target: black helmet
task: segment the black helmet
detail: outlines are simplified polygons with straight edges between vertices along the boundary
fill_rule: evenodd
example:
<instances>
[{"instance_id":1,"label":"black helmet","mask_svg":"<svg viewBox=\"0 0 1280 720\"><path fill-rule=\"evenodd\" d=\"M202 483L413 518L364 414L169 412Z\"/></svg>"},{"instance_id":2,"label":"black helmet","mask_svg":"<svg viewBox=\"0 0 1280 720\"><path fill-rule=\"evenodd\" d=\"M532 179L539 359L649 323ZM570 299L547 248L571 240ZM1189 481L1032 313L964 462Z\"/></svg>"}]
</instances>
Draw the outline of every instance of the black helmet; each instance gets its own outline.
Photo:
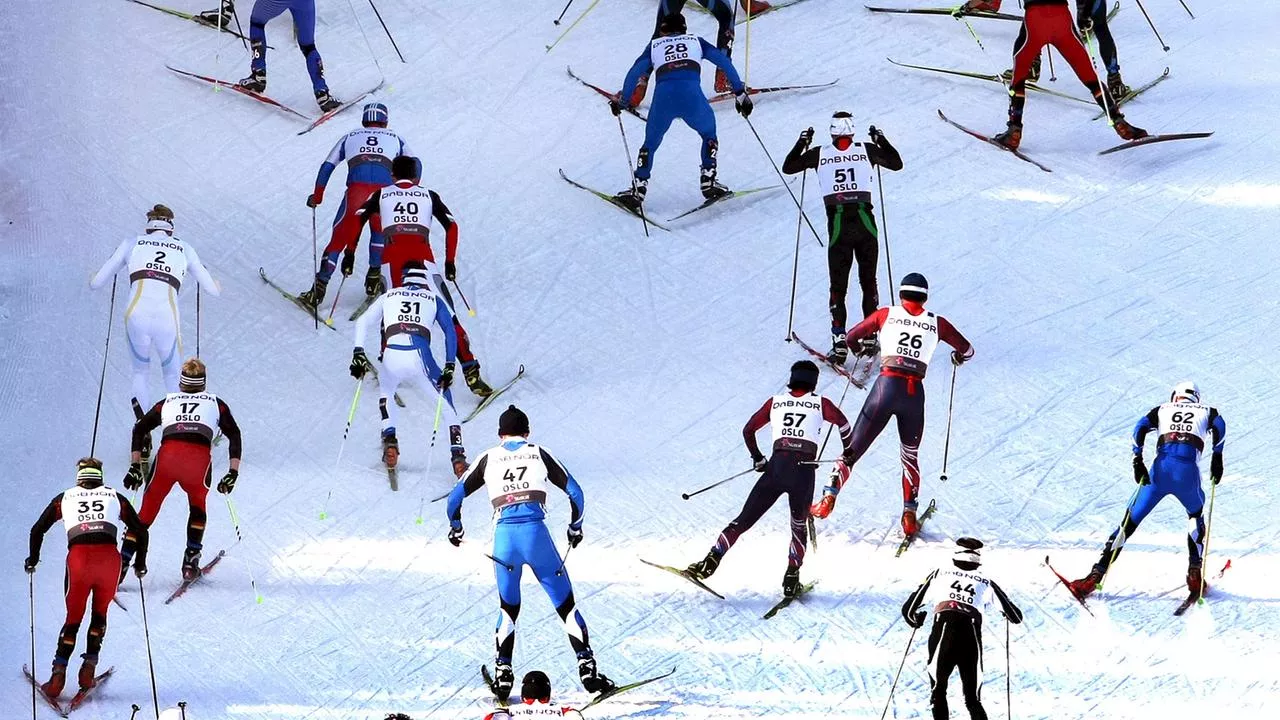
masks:
<instances>
[{"instance_id":1,"label":"black helmet","mask_svg":"<svg viewBox=\"0 0 1280 720\"><path fill-rule=\"evenodd\" d=\"M902 280L901 285L899 290L899 294L902 299L923 303L928 297L928 281L922 274L915 272L907 274Z\"/></svg>"},{"instance_id":2,"label":"black helmet","mask_svg":"<svg viewBox=\"0 0 1280 720\"><path fill-rule=\"evenodd\" d=\"M498 432L500 436L517 436L530 434L529 420L526 414L514 405L510 405L499 417Z\"/></svg>"},{"instance_id":3,"label":"black helmet","mask_svg":"<svg viewBox=\"0 0 1280 720\"><path fill-rule=\"evenodd\" d=\"M666 14L661 20L659 24L659 33L662 35L668 35L683 34L687 32L687 25L684 17L680 12Z\"/></svg>"},{"instance_id":4,"label":"black helmet","mask_svg":"<svg viewBox=\"0 0 1280 720\"><path fill-rule=\"evenodd\" d=\"M807 360L802 360L794 363L791 367L788 388L810 392L816 389L819 375L819 368L814 362Z\"/></svg>"},{"instance_id":5,"label":"black helmet","mask_svg":"<svg viewBox=\"0 0 1280 720\"><path fill-rule=\"evenodd\" d=\"M394 180L418 180L421 176L421 163L418 158L412 156L402 155L395 158L392 162L392 174Z\"/></svg>"},{"instance_id":6,"label":"black helmet","mask_svg":"<svg viewBox=\"0 0 1280 720\"><path fill-rule=\"evenodd\" d=\"M540 670L533 670L523 676L520 697L526 700L531 699L549 702L551 695L551 686L548 676Z\"/></svg>"}]
</instances>

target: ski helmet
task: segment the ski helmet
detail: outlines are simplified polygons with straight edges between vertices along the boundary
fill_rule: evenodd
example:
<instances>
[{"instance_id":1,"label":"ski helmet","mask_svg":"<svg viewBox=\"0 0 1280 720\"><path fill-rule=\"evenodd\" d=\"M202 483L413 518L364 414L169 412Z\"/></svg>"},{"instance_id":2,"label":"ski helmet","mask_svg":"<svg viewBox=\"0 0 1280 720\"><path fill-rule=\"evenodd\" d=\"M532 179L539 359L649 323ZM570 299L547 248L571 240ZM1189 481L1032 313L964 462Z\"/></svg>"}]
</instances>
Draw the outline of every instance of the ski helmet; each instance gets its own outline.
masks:
<instances>
[{"instance_id":1,"label":"ski helmet","mask_svg":"<svg viewBox=\"0 0 1280 720\"><path fill-rule=\"evenodd\" d=\"M846 111L836 111L832 117L830 127L830 133L833 138L838 137L852 137L855 133L854 123L852 115Z\"/></svg>"},{"instance_id":2,"label":"ski helmet","mask_svg":"<svg viewBox=\"0 0 1280 720\"><path fill-rule=\"evenodd\" d=\"M1171 394L1171 402L1175 402L1182 400L1198 404L1200 401L1200 392L1196 384L1189 380L1185 380L1176 384Z\"/></svg>"},{"instance_id":3,"label":"ski helmet","mask_svg":"<svg viewBox=\"0 0 1280 720\"><path fill-rule=\"evenodd\" d=\"M516 436L527 435L530 431L529 420L526 414L514 405L510 405L499 417L498 432L499 436Z\"/></svg>"},{"instance_id":4,"label":"ski helmet","mask_svg":"<svg viewBox=\"0 0 1280 720\"><path fill-rule=\"evenodd\" d=\"M684 17L681 13L677 12L664 15L659 24L659 33L662 35L668 35L683 34L687 32L687 25Z\"/></svg>"},{"instance_id":5,"label":"ski helmet","mask_svg":"<svg viewBox=\"0 0 1280 720\"><path fill-rule=\"evenodd\" d=\"M981 564L980 549L984 546L983 542L975 538L967 537L961 537L956 541L957 549L953 557L953 562L959 569L970 571L977 569Z\"/></svg>"},{"instance_id":6,"label":"ski helmet","mask_svg":"<svg viewBox=\"0 0 1280 720\"><path fill-rule=\"evenodd\" d=\"M429 285L429 274L423 262L418 260L412 260L405 263L402 267L402 282L406 284L425 285Z\"/></svg>"},{"instance_id":7,"label":"ski helmet","mask_svg":"<svg viewBox=\"0 0 1280 720\"><path fill-rule=\"evenodd\" d=\"M364 127L386 127L389 119L389 112L387 108L383 103L367 103L363 109L362 123Z\"/></svg>"},{"instance_id":8,"label":"ski helmet","mask_svg":"<svg viewBox=\"0 0 1280 720\"><path fill-rule=\"evenodd\" d=\"M172 210L163 204L156 204L146 214L147 219L146 232L163 231L172 234L174 229L173 222L174 216Z\"/></svg>"},{"instance_id":9,"label":"ski helmet","mask_svg":"<svg viewBox=\"0 0 1280 720\"><path fill-rule=\"evenodd\" d=\"M419 159L412 156L402 155L395 158L392 162L392 175L394 180L418 180L421 176L421 163Z\"/></svg>"},{"instance_id":10,"label":"ski helmet","mask_svg":"<svg viewBox=\"0 0 1280 720\"><path fill-rule=\"evenodd\" d=\"M206 373L207 369L204 363L198 358L191 358L184 362L181 369L180 382L180 389L185 392L203 392L206 387Z\"/></svg>"},{"instance_id":11,"label":"ski helmet","mask_svg":"<svg viewBox=\"0 0 1280 720\"><path fill-rule=\"evenodd\" d=\"M523 676L520 695L523 700L538 700L549 703L551 695L551 686L548 676L540 670L533 670Z\"/></svg>"},{"instance_id":12,"label":"ski helmet","mask_svg":"<svg viewBox=\"0 0 1280 720\"><path fill-rule=\"evenodd\" d=\"M819 368L814 362L807 360L796 361L791 367L788 389L812 392L816 387L819 375Z\"/></svg>"},{"instance_id":13,"label":"ski helmet","mask_svg":"<svg viewBox=\"0 0 1280 720\"><path fill-rule=\"evenodd\" d=\"M899 294L902 299L923 303L928 297L928 280L920 273L913 272L907 274L902 280L899 290Z\"/></svg>"},{"instance_id":14,"label":"ski helmet","mask_svg":"<svg viewBox=\"0 0 1280 720\"><path fill-rule=\"evenodd\" d=\"M95 488L103 486L103 477L102 462L96 458L90 457L84 457L77 462L76 484L83 488Z\"/></svg>"}]
</instances>

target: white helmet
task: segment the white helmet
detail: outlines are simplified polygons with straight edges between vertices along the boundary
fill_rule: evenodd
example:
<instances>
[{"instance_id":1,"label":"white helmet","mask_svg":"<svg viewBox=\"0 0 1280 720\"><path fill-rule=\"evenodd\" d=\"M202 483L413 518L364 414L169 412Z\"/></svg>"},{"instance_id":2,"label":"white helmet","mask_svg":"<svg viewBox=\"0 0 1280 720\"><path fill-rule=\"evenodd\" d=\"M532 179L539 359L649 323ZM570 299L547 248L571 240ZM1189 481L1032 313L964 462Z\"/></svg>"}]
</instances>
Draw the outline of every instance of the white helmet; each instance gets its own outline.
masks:
<instances>
[{"instance_id":1,"label":"white helmet","mask_svg":"<svg viewBox=\"0 0 1280 720\"><path fill-rule=\"evenodd\" d=\"M1193 403L1200 403L1200 392L1195 383L1189 380L1185 380L1176 384L1171 394L1171 402L1176 402L1180 400L1184 400Z\"/></svg>"},{"instance_id":2,"label":"white helmet","mask_svg":"<svg viewBox=\"0 0 1280 720\"><path fill-rule=\"evenodd\" d=\"M852 115L846 111L837 111L832 117L830 127L830 134L834 137L852 137L856 132Z\"/></svg>"},{"instance_id":3,"label":"white helmet","mask_svg":"<svg viewBox=\"0 0 1280 720\"><path fill-rule=\"evenodd\" d=\"M191 720L191 715L186 713L185 712L185 707L173 707L161 711L159 715L159 720Z\"/></svg>"}]
</instances>

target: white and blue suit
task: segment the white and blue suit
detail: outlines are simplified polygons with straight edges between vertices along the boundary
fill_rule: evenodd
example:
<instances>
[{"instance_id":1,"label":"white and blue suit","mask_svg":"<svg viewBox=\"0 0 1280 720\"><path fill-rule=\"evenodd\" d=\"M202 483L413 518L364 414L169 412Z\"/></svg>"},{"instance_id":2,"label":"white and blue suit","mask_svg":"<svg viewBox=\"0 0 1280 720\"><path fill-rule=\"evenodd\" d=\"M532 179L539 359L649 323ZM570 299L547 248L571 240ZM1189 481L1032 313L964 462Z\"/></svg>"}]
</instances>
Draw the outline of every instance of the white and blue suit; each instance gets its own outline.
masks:
<instances>
[{"instance_id":1,"label":"white and blue suit","mask_svg":"<svg viewBox=\"0 0 1280 720\"><path fill-rule=\"evenodd\" d=\"M315 27L316 13L315 0L256 0L251 12L250 23L250 39L252 50L251 70L266 72L266 40L265 25L272 19L287 11L291 13L299 47L304 57L315 93L329 92L324 76L322 59L315 46Z\"/></svg>"},{"instance_id":2,"label":"white and blue suit","mask_svg":"<svg viewBox=\"0 0 1280 720\"><path fill-rule=\"evenodd\" d=\"M486 488L496 516L493 550L495 575L501 602L495 636L497 664L510 664L514 649L515 627L521 604L521 581L523 566L528 565L555 607L578 659L593 658L586 623L576 608L571 581L545 522L545 504L549 489L554 486L568 494L571 507L570 529L580 533L584 519L584 495L577 481L546 449L530 443L522 436L502 436L500 445L484 452L461 478L448 497L447 514L452 530L462 530L461 506L465 498L482 487Z\"/></svg>"}]
</instances>

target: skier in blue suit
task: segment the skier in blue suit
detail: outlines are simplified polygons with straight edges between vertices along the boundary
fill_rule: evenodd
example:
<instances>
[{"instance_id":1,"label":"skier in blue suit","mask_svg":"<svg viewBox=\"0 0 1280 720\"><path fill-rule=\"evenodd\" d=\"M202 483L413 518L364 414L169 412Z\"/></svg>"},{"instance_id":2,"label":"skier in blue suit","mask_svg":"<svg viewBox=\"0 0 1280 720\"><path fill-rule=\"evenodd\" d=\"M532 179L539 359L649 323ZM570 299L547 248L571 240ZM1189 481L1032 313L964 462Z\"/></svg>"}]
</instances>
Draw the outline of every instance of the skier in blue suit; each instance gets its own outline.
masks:
<instances>
[{"instance_id":1,"label":"skier in blue suit","mask_svg":"<svg viewBox=\"0 0 1280 720\"><path fill-rule=\"evenodd\" d=\"M683 15L669 14L660 22L660 36L652 40L630 69L619 97L609 102L615 116L630 108L629 101L641 76L651 71L657 75L654 97L646 127L645 139L639 151L632 187L615 195L615 199L624 206L639 213L645 197L652 166L652 158L673 121L680 118L702 138L700 186L703 196L710 200L728 195L730 191L716 180L718 142L714 114L700 84L702 59L708 60L724 71L729 78L738 111L746 118L754 107L745 86L727 56L700 37L687 33Z\"/></svg>"},{"instance_id":2,"label":"skier in blue suit","mask_svg":"<svg viewBox=\"0 0 1280 720\"><path fill-rule=\"evenodd\" d=\"M1167 495L1173 495L1181 502L1189 518L1188 547L1189 555L1188 588L1196 598L1205 588L1202 572L1205 537L1205 523L1202 513L1205 497L1202 489L1199 462L1207 440L1212 438L1211 480L1216 487L1223 475L1223 453L1226 431L1225 421L1216 409L1201 403L1199 390L1193 382L1183 381L1175 386L1169 401L1154 408L1138 420L1133 432L1133 465L1135 481L1139 484L1120 526L1109 538L1098 560L1087 577L1069 583L1073 592L1082 599L1090 594L1103 579L1126 541L1155 506ZM1153 429L1158 434L1157 453L1149 474L1142 457L1144 439Z\"/></svg>"},{"instance_id":3,"label":"skier in blue suit","mask_svg":"<svg viewBox=\"0 0 1280 720\"><path fill-rule=\"evenodd\" d=\"M315 0L255 0L250 19L250 39L252 55L250 76L239 81L239 86L257 93L263 93L266 88L266 38L265 27L268 22L288 10L293 20L298 44L306 62L316 100L321 110L326 112L340 107L341 103L330 95L324 76L322 59L315 45L315 21L316 17Z\"/></svg>"},{"instance_id":4,"label":"skier in blue suit","mask_svg":"<svg viewBox=\"0 0 1280 720\"><path fill-rule=\"evenodd\" d=\"M611 691L616 685L598 671L585 622L576 607L570 578L545 523L545 501L552 485L569 495L572 516L567 535L570 546L575 547L583 540L584 496L578 483L547 449L528 442L529 424L526 414L513 405L500 414L498 430L501 444L484 452L458 481L448 497L447 512L451 528L448 540L459 547L465 534L460 511L465 497L485 487L496 516L493 551L495 573L500 597L500 611L495 636L496 651L494 692L505 701L515 681L512 666L516 624L521 602L520 582L524 564L529 566L557 610L577 658L581 680L588 693Z\"/></svg>"}]
</instances>

